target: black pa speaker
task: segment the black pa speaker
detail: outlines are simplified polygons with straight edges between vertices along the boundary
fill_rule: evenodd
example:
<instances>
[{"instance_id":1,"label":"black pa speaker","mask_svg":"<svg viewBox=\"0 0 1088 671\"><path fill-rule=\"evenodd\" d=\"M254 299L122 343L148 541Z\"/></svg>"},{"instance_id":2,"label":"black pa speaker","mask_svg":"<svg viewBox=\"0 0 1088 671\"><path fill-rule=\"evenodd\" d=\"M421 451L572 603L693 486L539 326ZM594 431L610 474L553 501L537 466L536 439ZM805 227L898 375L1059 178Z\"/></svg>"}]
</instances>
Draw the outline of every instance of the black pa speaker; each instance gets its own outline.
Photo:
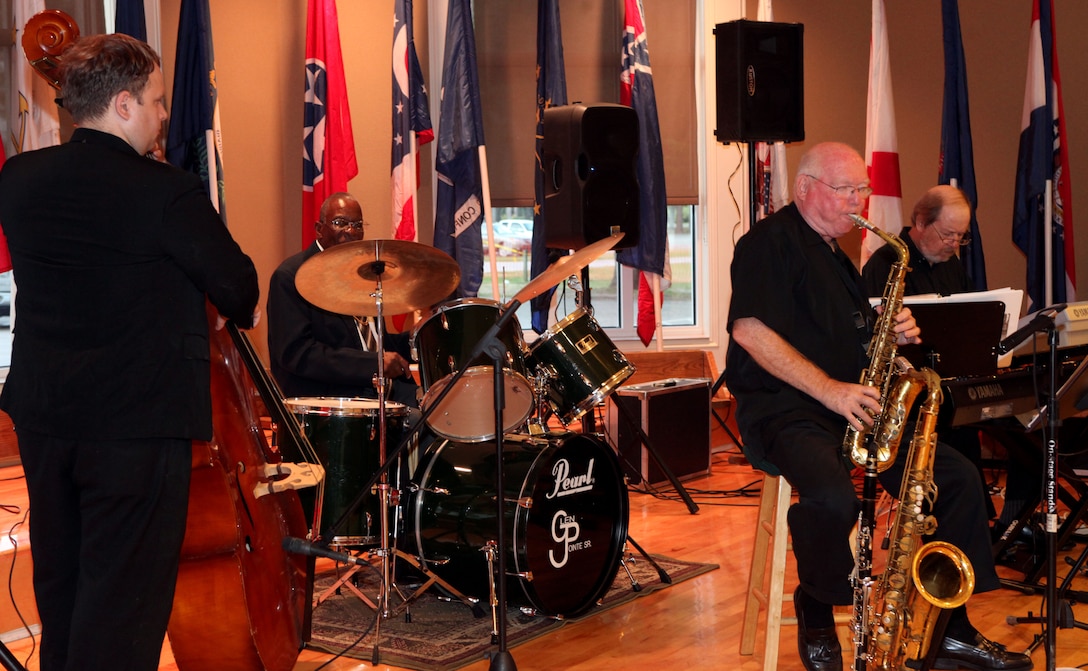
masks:
<instances>
[{"instance_id":1,"label":"black pa speaker","mask_svg":"<svg viewBox=\"0 0 1088 671\"><path fill-rule=\"evenodd\" d=\"M547 108L544 113L541 161L545 175L543 213L545 228L545 243L548 248L577 250L609 236L615 227L626 234L615 248L635 247L639 240L639 194L636 167L639 138L639 124L636 112L630 107L613 104L576 104Z\"/></svg>"},{"instance_id":2,"label":"black pa speaker","mask_svg":"<svg viewBox=\"0 0 1088 671\"><path fill-rule=\"evenodd\" d=\"M716 139L721 143L767 141L800 141L804 139L803 90L803 24L739 20L716 25L717 117Z\"/></svg>"}]
</instances>

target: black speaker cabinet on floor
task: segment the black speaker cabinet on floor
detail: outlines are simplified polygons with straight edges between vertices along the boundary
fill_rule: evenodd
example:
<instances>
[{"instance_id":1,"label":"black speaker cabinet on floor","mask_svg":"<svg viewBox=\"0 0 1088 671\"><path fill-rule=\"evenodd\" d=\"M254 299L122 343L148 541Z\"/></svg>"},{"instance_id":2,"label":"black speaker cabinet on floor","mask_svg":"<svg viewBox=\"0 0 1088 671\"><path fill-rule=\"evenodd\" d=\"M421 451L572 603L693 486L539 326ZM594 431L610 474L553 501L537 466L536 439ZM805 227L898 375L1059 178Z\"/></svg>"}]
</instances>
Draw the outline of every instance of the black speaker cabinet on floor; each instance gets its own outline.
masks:
<instances>
[{"instance_id":1,"label":"black speaker cabinet on floor","mask_svg":"<svg viewBox=\"0 0 1088 671\"><path fill-rule=\"evenodd\" d=\"M612 104L575 105L547 108L544 113L542 147L545 181L543 210L546 247L560 249L579 249L611 235L613 226L626 234L616 248L635 247L639 240L639 196L636 172L636 160L639 142L638 116L630 107Z\"/></svg>"},{"instance_id":2,"label":"black speaker cabinet on floor","mask_svg":"<svg viewBox=\"0 0 1088 671\"><path fill-rule=\"evenodd\" d=\"M717 123L715 134L718 142L799 141L804 140L803 89L803 24L764 22L739 20L716 25Z\"/></svg>"},{"instance_id":3,"label":"black speaker cabinet on floor","mask_svg":"<svg viewBox=\"0 0 1088 671\"><path fill-rule=\"evenodd\" d=\"M620 456L624 471L636 488L645 490L651 487L672 486L667 477L641 440L637 429L624 419L629 415L639 421L659 457L679 481L707 474L710 470L710 380L705 378L671 378L642 384L620 386L610 398L629 412L624 413L608 405L608 429Z\"/></svg>"}]
</instances>

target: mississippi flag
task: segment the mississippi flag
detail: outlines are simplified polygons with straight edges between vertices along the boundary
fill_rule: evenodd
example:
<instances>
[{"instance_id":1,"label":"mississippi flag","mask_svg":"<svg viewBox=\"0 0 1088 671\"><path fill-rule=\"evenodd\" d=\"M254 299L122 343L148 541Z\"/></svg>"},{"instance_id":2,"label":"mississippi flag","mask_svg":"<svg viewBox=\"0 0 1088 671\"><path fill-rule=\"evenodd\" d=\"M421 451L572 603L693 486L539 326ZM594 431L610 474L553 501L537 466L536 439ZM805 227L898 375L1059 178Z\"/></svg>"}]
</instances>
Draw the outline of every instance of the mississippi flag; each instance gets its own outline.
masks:
<instances>
[{"instance_id":1,"label":"mississippi flag","mask_svg":"<svg viewBox=\"0 0 1088 671\"><path fill-rule=\"evenodd\" d=\"M1060 86L1052 0L1035 0L1033 4L1025 98L1020 139L1014 204L1013 241L1027 255L1027 290L1031 303L1029 310L1034 311L1056 303L1075 301L1075 263L1067 138ZM1050 222L1045 220L1046 181L1052 182L1052 213Z\"/></svg>"},{"instance_id":2,"label":"mississippi flag","mask_svg":"<svg viewBox=\"0 0 1088 671\"><path fill-rule=\"evenodd\" d=\"M412 0L395 0L395 14L392 59L392 121L393 135L391 156L392 192L394 239L418 241L418 233L416 225L415 198L418 185L418 147L434 140L428 107L428 100L421 69L414 45L412 11Z\"/></svg>"},{"instance_id":3,"label":"mississippi flag","mask_svg":"<svg viewBox=\"0 0 1088 671\"><path fill-rule=\"evenodd\" d=\"M208 0L183 0L181 5L176 53L176 68L172 95L173 105L166 145L166 160L175 166L199 175L214 206L225 221L224 184L222 177L222 144L218 110L212 35Z\"/></svg>"},{"instance_id":4,"label":"mississippi flag","mask_svg":"<svg viewBox=\"0 0 1088 671\"><path fill-rule=\"evenodd\" d=\"M308 247L315 238L314 226L319 218L321 205L327 197L335 193L347 191L347 182L358 174L344 71L339 38L335 0L308 0L308 11L305 56L306 85L304 103L302 247Z\"/></svg>"},{"instance_id":5,"label":"mississippi flag","mask_svg":"<svg viewBox=\"0 0 1088 671\"><path fill-rule=\"evenodd\" d=\"M788 174L784 142L776 142L772 144L761 142L756 144L756 177L758 181L756 193L757 209L757 218L764 218L788 204L789 200ZM757 12L757 21L773 21L773 11L771 0L761 0Z\"/></svg>"},{"instance_id":6,"label":"mississippi flag","mask_svg":"<svg viewBox=\"0 0 1088 671\"><path fill-rule=\"evenodd\" d=\"M901 207L901 187L893 97L889 62L887 33L883 0L872 0L872 29L867 107L866 162L873 192L868 201L866 217L876 226L897 235L902 228ZM884 244L880 238L865 231L861 251L862 265L874 251Z\"/></svg>"},{"instance_id":7,"label":"mississippi flag","mask_svg":"<svg viewBox=\"0 0 1088 671\"><path fill-rule=\"evenodd\" d=\"M545 224L542 209L544 198L545 175L542 163L544 109L567 104L565 70L558 0L538 0L537 37L537 71L535 161L535 196L533 214L534 222L531 255L531 277L536 277L564 252L546 248ZM554 287L531 299L532 328L542 335L549 327L549 308Z\"/></svg>"},{"instance_id":8,"label":"mississippi flag","mask_svg":"<svg viewBox=\"0 0 1088 671\"><path fill-rule=\"evenodd\" d=\"M632 107L638 115L640 140L637 161L637 175L640 188L640 240L636 247L619 250L617 259L621 264L637 268L641 271L638 304L637 332L644 345L648 346L656 330L656 314L660 307L660 299L655 307L647 273L652 273L661 278L661 289L667 289L671 274L667 259L666 196L662 148L642 4L641 0L625 0L625 28L623 39L621 86L621 103Z\"/></svg>"},{"instance_id":9,"label":"mississippi flag","mask_svg":"<svg viewBox=\"0 0 1088 671\"><path fill-rule=\"evenodd\" d=\"M977 194L973 161L973 149L968 100L966 66L961 34L957 0L942 0L942 12L945 73L939 170L938 183L943 184L953 183L964 192L971 206L970 236L971 244L961 249L960 255L973 288L980 291L987 289L985 262L981 235L976 214Z\"/></svg>"},{"instance_id":10,"label":"mississippi flag","mask_svg":"<svg viewBox=\"0 0 1088 671\"><path fill-rule=\"evenodd\" d=\"M434 246L456 259L461 269L460 297L476 297L482 280L483 268L483 251L481 243L481 224L484 220L482 178L479 149L484 145L484 137L470 0L450 0L447 21L436 166L438 181Z\"/></svg>"}]
</instances>

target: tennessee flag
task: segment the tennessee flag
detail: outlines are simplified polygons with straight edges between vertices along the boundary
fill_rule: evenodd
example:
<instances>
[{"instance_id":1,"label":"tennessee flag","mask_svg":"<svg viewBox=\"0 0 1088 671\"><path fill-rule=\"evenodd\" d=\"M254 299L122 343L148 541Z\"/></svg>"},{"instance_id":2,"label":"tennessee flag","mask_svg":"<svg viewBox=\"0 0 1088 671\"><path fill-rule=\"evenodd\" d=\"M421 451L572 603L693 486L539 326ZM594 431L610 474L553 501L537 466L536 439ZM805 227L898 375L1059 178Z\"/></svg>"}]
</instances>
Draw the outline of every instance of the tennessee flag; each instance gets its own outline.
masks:
<instances>
[{"instance_id":1,"label":"tennessee flag","mask_svg":"<svg viewBox=\"0 0 1088 671\"><path fill-rule=\"evenodd\" d=\"M666 197L662 145L646 33L642 0L625 0L625 29L623 37L621 84L621 103L632 107L638 115L640 141L636 168L639 185L640 240L636 247L619 250L616 258L621 264L637 268L641 271L636 330L644 345L648 346L656 332L660 303L660 293L655 307L651 283L654 279L645 277L647 273L657 275L661 290L667 289L671 274L667 254Z\"/></svg>"},{"instance_id":2,"label":"tennessee flag","mask_svg":"<svg viewBox=\"0 0 1088 671\"><path fill-rule=\"evenodd\" d=\"M325 199L334 193L347 191L347 182L358 174L338 28L335 0L308 0L308 11L305 56L306 85L304 102L302 247L310 245L315 238L314 224L318 221L321 206Z\"/></svg>"},{"instance_id":3,"label":"tennessee flag","mask_svg":"<svg viewBox=\"0 0 1088 671\"><path fill-rule=\"evenodd\" d=\"M418 234L416 223L415 198L418 186L418 159L417 148L434 140L434 134L429 115L427 94L413 39L412 0L395 0L395 15L392 60L393 81L392 86L392 115L393 135L391 156L393 219L394 238L400 240L418 241Z\"/></svg>"},{"instance_id":4,"label":"tennessee flag","mask_svg":"<svg viewBox=\"0 0 1088 671\"><path fill-rule=\"evenodd\" d=\"M901 187L894 107L888 50L887 33L883 0L872 0L872 29L867 107L866 158L868 173L873 191L868 201L866 216L875 226L897 235L902 227L901 204ZM883 240L865 230L861 252L862 265L874 251L883 245Z\"/></svg>"}]
</instances>

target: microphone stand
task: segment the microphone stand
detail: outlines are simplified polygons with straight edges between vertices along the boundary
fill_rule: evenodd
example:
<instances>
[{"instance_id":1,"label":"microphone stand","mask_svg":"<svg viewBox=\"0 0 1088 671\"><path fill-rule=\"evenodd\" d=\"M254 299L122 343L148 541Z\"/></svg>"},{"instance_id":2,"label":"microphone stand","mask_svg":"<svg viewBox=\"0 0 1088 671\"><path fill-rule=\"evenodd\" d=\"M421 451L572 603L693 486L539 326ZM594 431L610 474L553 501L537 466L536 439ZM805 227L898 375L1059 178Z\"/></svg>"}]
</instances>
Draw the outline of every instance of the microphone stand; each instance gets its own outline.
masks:
<instances>
[{"instance_id":1,"label":"microphone stand","mask_svg":"<svg viewBox=\"0 0 1088 671\"><path fill-rule=\"evenodd\" d=\"M1057 593L1057 484L1058 431L1061 425L1057 395L1058 389L1058 333L1053 317L1066 306L1062 305L1041 311L1031 322L999 343L997 349L999 354L1006 353L1036 331L1046 331L1049 348L1049 369L1046 407L1048 433L1045 446L1044 488L1046 513L1044 519L1047 560L1047 583L1045 587L1046 609L1044 631L1046 666L1047 671L1055 671L1057 617L1059 608ZM1014 618L1014 623L1040 622L1040 618Z\"/></svg>"}]
</instances>

